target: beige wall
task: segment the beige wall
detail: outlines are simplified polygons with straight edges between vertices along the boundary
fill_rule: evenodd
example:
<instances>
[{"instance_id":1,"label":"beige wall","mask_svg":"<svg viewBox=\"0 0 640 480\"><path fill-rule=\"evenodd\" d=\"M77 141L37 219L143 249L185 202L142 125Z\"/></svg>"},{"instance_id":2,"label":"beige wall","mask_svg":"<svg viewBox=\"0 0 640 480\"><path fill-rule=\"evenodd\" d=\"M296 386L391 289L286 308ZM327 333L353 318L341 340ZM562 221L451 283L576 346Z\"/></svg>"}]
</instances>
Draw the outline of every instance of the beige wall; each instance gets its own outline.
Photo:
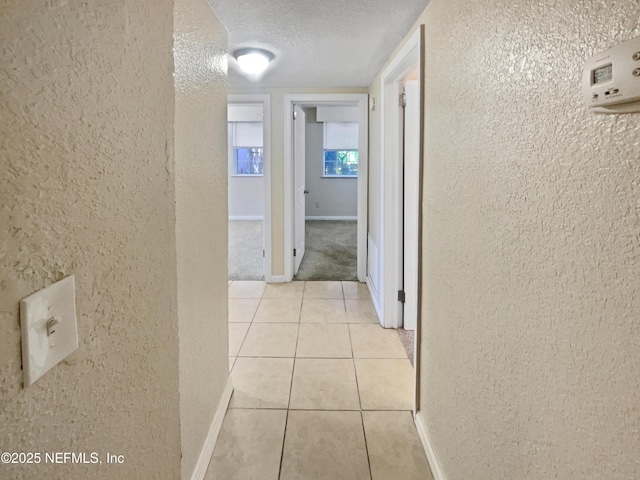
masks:
<instances>
[{"instance_id":1,"label":"beige wall","mask_svg":"<svg viewBox=\"0 0 640 480\"><path fill-rule=\"evenodd\" d=\"M1 0L0 11L0 259L0 451L33 452L108 452L125 455L124 465L0 465L1 478L180 478L179 381L178 363L173 148L174 95L172 73L172 1L158 0L151 5L133 0L110 2L82 2ZM70 274L76 274L79 350L28 388L22 389L18 300Z\"/></svg>"},{"instance_id":2,"label":"beige wall","mask_svg":"<svg viewBox=\"0 0 640 480\"><path fill-rule=\"evenodd\" d=\"M271 102L271 211L272 237L272 276L284 276L284 158L284 94L290 94L355 93L367 93L367 88L344 88L340 89L332 88L321 89L317 88L296 89L278 88L263 89L257 88L255 89L229 89L229 94L269 94Z\"/></svg>"},{"instance_id":3,"label":"beige wall","mask_svg":"<svg viewBox=\"0 0 640 480\"><path fill-rule=\"evenodd\" d=\"M175 106L176 228L180 354L180 416L182 436L182 478L190 478L228 381L227 264L227 97L226 86L227 64L227 33L205 0L175 0Z\"/></svg>"},{"instance_id":4,"label":"beige wall","mask_svg":"<svg viewBox=\"0 0 640 480\"><path fill-rule=\"evenodd\" d=\"M181 478L190 477L228 380L226 274L226 32L203 0L175 1L175 98L172 55L174 2L160 2L149 8L132 1L88 6L5 1L0 8L0 40L3 44L0 95L2 142L0 149L0 246L0 451L34 452L90 452L124 454L124 465L56 465L2 466L0 476L10 478L115 478ZM27 389L22 389L18 300L69 274L75 274L80 346L74 354Z\"/></svg>"},{"instance_id":5,"label":"beige wall","mask_svg":"<svg viewBox=\"0 0 640 480\"><path fill-rule=\"evenodd\" d=\"M556 2L432 0L419 21L426 25L426 95L423 274L421 411L446 480L640 478L640 361L640 275L640 182L638 147L640 114L599 116L588 112L581 98L581 69L588 56L639 34L640 5L635 2L561 0ZM370 91L379 91L379 78Z\"/></svg>"}]
</instances>

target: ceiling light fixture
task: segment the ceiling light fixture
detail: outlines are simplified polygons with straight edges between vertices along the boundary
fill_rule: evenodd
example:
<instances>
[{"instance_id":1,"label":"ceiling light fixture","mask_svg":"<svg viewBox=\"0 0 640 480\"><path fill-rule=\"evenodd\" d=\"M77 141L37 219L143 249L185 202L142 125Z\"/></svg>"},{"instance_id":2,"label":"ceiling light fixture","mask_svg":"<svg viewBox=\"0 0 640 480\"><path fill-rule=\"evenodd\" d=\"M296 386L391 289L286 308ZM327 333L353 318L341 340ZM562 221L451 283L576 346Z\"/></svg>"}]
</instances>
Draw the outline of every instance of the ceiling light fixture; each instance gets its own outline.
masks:
<instances>
[{"instance_id":1,"label":"ceiling light fixture","mask_svg":"<svg viewBox=\"0 0 640 480\"><path fill-rule=\"evenodd\" d=\"M271 52L261 49L255 48L244 48L235 51L233 55L237 61L242 71L250 75L257 75L265 71L272 60L273 60L274 56Z\"/></svg>"}]
</instances>

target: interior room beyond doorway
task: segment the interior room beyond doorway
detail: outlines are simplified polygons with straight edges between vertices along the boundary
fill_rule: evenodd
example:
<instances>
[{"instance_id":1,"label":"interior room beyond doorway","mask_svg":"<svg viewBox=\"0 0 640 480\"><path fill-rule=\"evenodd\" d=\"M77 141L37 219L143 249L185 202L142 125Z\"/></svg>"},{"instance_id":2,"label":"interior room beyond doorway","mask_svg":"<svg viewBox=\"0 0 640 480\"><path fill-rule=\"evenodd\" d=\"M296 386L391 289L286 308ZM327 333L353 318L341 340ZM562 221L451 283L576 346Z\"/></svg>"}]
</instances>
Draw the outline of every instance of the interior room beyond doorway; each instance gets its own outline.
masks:
<instances>
[{"instance_id":1,"label":"interior room beyond doorway","mask_svg":"<svg viewBox=\"0 0 640 480\"><path fill-rule=\"evenodd\" d=\"M357 253L358 137L357 108L353 106L304 106L304 128L304 158L296 160L296 169L299 161L304 162L304 196L305 246L304 253L295 280L357 280Z\"/></svg>"},{"instance_id":2,"label":"interior room beyond doorway","mask_svg":"<svg viewBox=\"0 0 640 480\"><path fill-rule=\"evenodd\" d=\"M229 214L228 233L228 280L265 280L265 238L266 232L265 217L267 213L265 177L268 171L269 159L269 139L267 134L269 126L268 107L268 97L261 95L234 96L230 94L228 106L228 208Z\"/></svg>"}]
</instances>

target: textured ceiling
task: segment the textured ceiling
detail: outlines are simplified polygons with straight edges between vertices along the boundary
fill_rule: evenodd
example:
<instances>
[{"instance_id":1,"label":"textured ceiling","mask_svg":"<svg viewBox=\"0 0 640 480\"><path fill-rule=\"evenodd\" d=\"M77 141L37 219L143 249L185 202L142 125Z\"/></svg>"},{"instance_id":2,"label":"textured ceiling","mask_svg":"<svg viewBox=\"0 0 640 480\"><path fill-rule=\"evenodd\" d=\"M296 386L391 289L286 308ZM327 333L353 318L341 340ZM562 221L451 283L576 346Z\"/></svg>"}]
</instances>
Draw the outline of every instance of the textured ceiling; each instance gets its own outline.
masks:
<instances>
[{"instance_id":1,"label":"textured ceiling","mask_svg":"<svg viewBox=\"0 0 640 480\"><path fill-rule=\"evenodd\" d=\"M229 58L229 85L236 88L249 87L367 87L424 9L429 0L209 0L210 5L229 32L229 54L241 47L262 47L276 54L274 62L260 79L247 79L239 71L235 59Z\"/></svg>"}]
</instances>

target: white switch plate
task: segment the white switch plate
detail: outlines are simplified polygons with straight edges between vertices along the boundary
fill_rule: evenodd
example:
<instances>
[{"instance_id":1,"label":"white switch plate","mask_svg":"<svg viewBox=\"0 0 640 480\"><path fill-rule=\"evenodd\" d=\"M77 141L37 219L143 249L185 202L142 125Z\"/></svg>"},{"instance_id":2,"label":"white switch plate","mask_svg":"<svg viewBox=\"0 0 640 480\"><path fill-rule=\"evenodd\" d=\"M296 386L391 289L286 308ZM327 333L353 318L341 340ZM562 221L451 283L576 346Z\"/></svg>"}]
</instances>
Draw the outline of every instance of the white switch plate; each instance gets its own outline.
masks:
<instances>
[{"instance_id":1,"label":"white switch plate","mask_svg":"<svg viewBox=\"0 0 640 480\"><path fill-rule=\"evenodd\" d=\"M24 383L25 387L32 384L45 373L69 355L78 348L77 324L75 302L75 277L71 275L25 298L20 301L20 310ZM50 329L46 326L49 319L54 319L58 322Z\"/></svg>"}]
</instances>

